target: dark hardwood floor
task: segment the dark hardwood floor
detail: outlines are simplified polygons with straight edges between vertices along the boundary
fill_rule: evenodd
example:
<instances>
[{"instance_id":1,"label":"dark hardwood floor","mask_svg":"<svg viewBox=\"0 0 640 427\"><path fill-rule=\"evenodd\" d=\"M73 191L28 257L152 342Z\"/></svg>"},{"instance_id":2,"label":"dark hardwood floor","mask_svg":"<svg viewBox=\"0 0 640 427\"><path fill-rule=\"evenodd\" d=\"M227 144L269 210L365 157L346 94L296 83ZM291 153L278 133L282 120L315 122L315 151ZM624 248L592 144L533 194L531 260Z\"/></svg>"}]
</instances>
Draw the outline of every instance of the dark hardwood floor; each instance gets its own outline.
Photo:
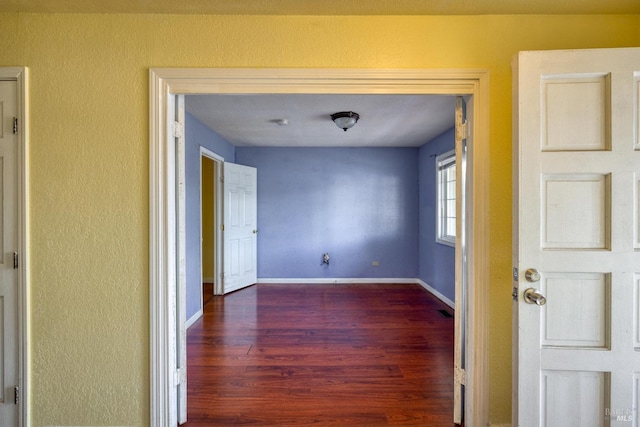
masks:
<instances>
[{"instance_id":1,"label":"dark hardwood floor","mask_svg":"<svg viewBox=\"0 0 640 427\"><path fill-rule=\"evenodd\" d=\"M258 284L223 297L214 297L204 310L204 315L188 331L188 427L249 425L262 426L453 426L453 323L452 310L418 285L385 284L363 285Z\"/></svg>"},{"instance_id":2,"label":"dark hardwood floor","mask_svg":"<svg viewBox=\"0 0 640 427\"><path fill-rule=\"evenodd\" d=\"M214 287L215 287L214 283L203 283L203 306L207 307L206 306L214 297Z\"/></svg>"}]
</instances>

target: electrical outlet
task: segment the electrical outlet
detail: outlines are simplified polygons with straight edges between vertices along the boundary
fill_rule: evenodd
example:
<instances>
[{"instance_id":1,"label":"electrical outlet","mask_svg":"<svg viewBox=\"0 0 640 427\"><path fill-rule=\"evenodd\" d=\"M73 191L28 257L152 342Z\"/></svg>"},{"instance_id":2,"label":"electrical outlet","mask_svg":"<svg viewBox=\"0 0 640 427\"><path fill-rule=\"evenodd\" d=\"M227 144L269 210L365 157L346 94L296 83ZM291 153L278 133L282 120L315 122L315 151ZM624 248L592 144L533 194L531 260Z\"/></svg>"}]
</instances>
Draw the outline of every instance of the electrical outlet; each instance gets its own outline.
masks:
<instances>
[{"instance_id":1,"label":"electrical outlet","mask_svg":"<svg viewBox=\"0 0 640 427\"><path fill-rule=\"evenodd\" d=\"M373 261L372 264L372 266L376 266L376 267L380 265L379 261Z\"/></svg>"}]
</instances>

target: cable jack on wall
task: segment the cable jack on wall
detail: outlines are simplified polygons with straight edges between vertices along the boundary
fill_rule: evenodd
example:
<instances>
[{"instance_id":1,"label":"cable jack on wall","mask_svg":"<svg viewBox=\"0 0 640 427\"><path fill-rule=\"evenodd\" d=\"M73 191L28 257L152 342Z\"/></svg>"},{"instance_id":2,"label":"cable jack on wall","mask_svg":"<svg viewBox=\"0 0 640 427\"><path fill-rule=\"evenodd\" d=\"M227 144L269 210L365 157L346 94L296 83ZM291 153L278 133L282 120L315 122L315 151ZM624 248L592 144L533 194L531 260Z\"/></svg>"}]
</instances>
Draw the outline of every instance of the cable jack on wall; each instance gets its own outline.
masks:
<instances>
[{"instance_id":1,"label":"cable jack on wall","mask_svg":"<svg viewBox=\"0 0 640 427\"><path fill-rule=\"evenodd\" d=\"M322 257L322 265L329 265L330 261L330 257L328 253L324 253Z\"/></svg>"}]
</instances>

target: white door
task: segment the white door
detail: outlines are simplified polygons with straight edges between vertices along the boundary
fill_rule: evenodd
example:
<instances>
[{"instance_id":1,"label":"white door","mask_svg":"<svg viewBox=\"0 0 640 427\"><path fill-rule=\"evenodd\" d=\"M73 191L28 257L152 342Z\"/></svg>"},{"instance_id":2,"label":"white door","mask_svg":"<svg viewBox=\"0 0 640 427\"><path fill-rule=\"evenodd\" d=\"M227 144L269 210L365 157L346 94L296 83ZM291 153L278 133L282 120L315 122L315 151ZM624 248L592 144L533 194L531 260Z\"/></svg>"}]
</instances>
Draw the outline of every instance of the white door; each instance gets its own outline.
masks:
<instances>
[{"instance_id":1,"label":"white door","mask_svg":"<svg viewBox=\"0 0 640 427\"><path fill-rule=\"evenodd\" d=\"M224 251L223 292L228 293L256 283L257 279L256 263L257 249L257 172L255 168L225 162L223 171L224 201L223 228Z\"/></svg>"},{"instance_id":2,"label":"white door","mask_svg":"<svg viewBox=\"0 0 640 427\"><path fill-rule=\"evenodd\" d=\"M466 220L470 214L467 209L467 164L468 146L472 145L471 123L473 103L472 98L465 98L458 96L456 101L455 116L456 184L456 243L455 247L456 253L455 293L454 362L454 409L453 420L455 424L461 424L463 420L464 408L463 394L465 383L465 341L467 312L466 295L468 282L466 265L467 249L468 224Z\"/></svg>"},{"instance_id":3,"label":"white door","mask_svg":"<svg viewBox=\"0 0 640 427\"><path fill-rule=\"evenodd\" d=\"M177 203L175 215L177 219L176 223L178 228L176 235L176 256L177 260L176 271L176 326L177 339L176 358L176 388L178 408L178 424L184 424L187 420L187 354L186 347L187 343L186 336L186 164L185 119L185 100L184 95L176 95L174 107L175 120L173 124L173 136L175 140L175 162L176 166L175 189Z\"/></svg>"},{"instance_id":4,"label":"white door","mask_svg":"<svg viewBox=\"0 0 640 427\"><path fill-rule=\"evenodd\" d=\"M17 229L18 207L17 188L18 184L16 163L18 138L14 129L14 119L17 115L17 83L13 81L0 81L0 178L1 182L0 213L0 243L2 250L0 260L0 404L0 425L9 427L18 425L18 407L16 403L15 388L18 384L18 315L17 311L18 279L16 262L18 239Z\"/></svg>"},{"instance_id":5,"label":"white door","mask_svg":"<svg viewBox=\"0 0 640 427\"><path fill-rule=\"evenodd\" d=\"M514 60L514 257L514 298L514 343L518 346L514 358L514 390L517 394L514 410L514 426L638 426L640 400L640 48L578 51L521 52Z\"/></svg>"}]
</instances>

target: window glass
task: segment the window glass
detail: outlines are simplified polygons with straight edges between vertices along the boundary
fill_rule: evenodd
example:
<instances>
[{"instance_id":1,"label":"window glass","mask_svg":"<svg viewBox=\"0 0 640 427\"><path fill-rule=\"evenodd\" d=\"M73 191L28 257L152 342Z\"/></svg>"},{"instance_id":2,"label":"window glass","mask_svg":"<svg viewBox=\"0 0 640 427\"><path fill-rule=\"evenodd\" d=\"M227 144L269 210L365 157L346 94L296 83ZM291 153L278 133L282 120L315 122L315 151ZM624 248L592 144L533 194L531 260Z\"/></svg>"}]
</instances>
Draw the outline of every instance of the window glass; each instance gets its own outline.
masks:
<instances>
[{"instance_id":1,"label":"window glass","mask_svg":"<svg viewBox=\"0 0 640 427\"><path fill-rule=\"evenodd\" d=\"M456 231L456 173L455 150L436 156L437 190L437 224L436 241L451 246L455 245Z\"/></svg>"}]
</instances>

